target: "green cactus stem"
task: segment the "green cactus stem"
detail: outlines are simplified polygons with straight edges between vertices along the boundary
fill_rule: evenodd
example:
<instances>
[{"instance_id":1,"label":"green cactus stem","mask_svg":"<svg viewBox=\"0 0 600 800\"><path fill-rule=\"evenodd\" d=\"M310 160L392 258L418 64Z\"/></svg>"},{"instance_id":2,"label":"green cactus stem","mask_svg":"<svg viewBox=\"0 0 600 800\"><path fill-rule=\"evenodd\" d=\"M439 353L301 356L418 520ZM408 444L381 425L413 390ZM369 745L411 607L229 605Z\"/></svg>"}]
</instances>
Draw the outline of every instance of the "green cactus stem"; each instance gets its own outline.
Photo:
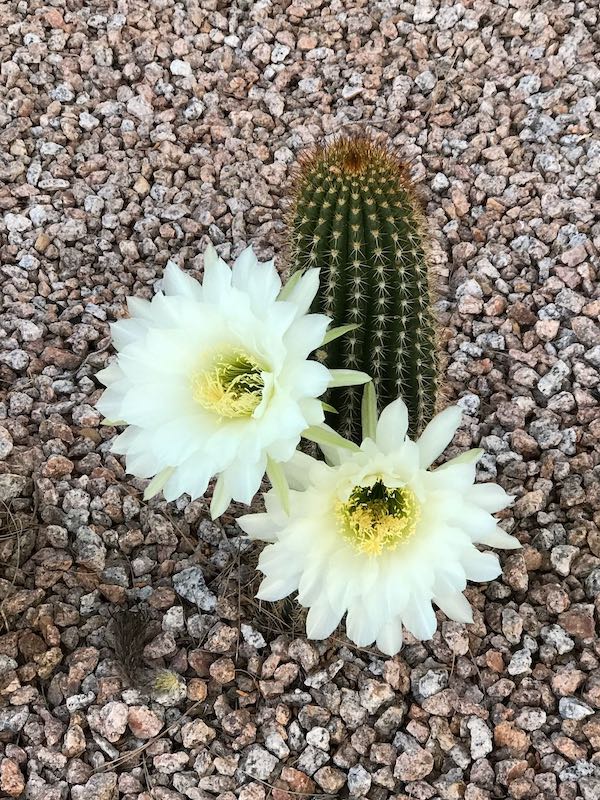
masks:
<instances>
[{"instance_id":1,"label":"green cactus stem","mask_svg":"<svg viewBox=\"0 0 600 800\"><path fill-rule=\"evenodd\" d=\"M438 381L437 346L430 291L424 219L406 169L388 147L363 137L339 140L302 158L298 168L290 226L291 271L320 267L320 288L312 310L332 316L334 326L356 324L355 330L327 344L320 356L329 368L359 369L371 375L377 392L379 410L400 395L408 406L411 436L419 433L435 413ZM339 411L327 420L340 434L356 441L360 438L360 415L362 387L332 388L326 401Z\"/></svg>"}]
</instances>

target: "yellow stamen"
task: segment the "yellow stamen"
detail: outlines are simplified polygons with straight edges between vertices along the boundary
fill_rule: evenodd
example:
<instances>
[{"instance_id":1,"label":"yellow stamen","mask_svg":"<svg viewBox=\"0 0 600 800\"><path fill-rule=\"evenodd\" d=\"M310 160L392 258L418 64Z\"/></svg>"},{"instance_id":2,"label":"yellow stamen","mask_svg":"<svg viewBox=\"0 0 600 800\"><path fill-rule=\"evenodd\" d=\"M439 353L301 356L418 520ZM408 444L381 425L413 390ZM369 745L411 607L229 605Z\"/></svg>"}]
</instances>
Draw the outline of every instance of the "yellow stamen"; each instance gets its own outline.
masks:
<instances>
[{"instance_id":1,"label":"yellow stamen","mask_svg":"<svg viewBox=\"0 0 600 800\"><path fill-rule=\"evenodd\" d=\"M191 382L193 398L199 405L223 418L233 419L251 416L261 402L264 385L260 366L255 358L240 350L217 356L210 367L194 375Z\"/></svg>"},{"instance_id":2,"label":"yellow stamen","mask_svg":"<svg viewBox=\"0 0 600 800\"><path fill-rule=\"evenodd\" d=\"M344 536L358 552L371 556L377 556L386 551L392 550L412 537L415 532L421 513L420 506L412 490L407 487L389 488L379 480L371 486L356 486L347 501L339 504L336 510L342 532Z\"/></svg>"}]
</instances>

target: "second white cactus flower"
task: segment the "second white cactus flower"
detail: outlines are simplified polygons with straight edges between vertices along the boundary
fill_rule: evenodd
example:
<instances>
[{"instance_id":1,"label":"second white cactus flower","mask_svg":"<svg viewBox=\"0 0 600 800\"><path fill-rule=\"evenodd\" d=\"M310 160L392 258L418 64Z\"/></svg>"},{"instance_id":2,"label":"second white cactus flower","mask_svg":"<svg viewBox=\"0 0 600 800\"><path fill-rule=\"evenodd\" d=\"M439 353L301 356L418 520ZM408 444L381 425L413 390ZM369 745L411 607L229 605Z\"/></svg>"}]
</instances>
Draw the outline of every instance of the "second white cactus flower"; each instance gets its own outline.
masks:
<instances>
[{"instance_id":1,"label":"second white cactus flower","mask_svg":"<svg viewBox=\"0 0 600 800\"><path fill-rule=\"evenodd\" d=\"M437 626L433 603L454 621L472 622L472 610L463 593L467 580L488 581L502 573L497 554L479 551L477 545L505 548L520 547L518 540L501 529L492 514L504 508L513 500L500 486L490 483L474 485L476 462L483 451L473 450L432 470L430 466L450 442L462 417L457 407L448 408L432 420L416 443L407 437L408 415L402 399L387 405L377 423L374 399L363 415L363 443L354 449L325 448L329 464L297 452L286 469L291 485L288 514L272 491L266 495L266 513L242 516L237 523L253 538L268 542L259 559L258 568L264 575L257 598L273 602L297 591L300 604L308 608L307 636L319 640L333 633L345 615L347 636L361 648L375 643L382 652L392 656L403 646L403 626L419 640L431 639Z\"/></svg>"}]
</instances>

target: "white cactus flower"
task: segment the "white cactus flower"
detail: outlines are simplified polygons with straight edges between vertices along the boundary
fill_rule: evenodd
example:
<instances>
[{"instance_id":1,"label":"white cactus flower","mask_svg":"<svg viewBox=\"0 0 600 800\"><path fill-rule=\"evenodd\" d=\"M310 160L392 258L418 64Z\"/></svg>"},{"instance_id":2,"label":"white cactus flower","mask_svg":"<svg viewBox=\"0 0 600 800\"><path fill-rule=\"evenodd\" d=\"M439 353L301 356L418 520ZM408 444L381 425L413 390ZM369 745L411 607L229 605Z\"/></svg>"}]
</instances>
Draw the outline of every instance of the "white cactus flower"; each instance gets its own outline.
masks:
<instances>
[{"instance_id":1,"label":"white cactus flower","mask_svg":"<svg viewBox=\"0 0 600 800\"><path fill-rule=\"evenodd\" d=\"M299 451L285 468L290 482L289 514L272 490L266 494L266 513L242 516L237 522L252 538L269 542L261 554L257 567L264 575L257 597L273 602L297 591L299 603L308 608L307 636L319 640L331 635L345 615L347 636L360 647L376 644L383 653L393 655L402 648L404 627L419 640L430 639L437 628L433 602L451 619L465 623L473 621L471 608L463 593L467 580L488 582L502 573L497 554L479 551L477 544L506 549L520 547L518 540L501 529L493 515L513 501L500 486L490 483L474 485L476 462L483 451L473 450L434 469L428 469L451 441L462 417L459 408L451 406L433 419L416 443L407 438L407 408L400 399L385 407L378 422L373 408L363 406L363 443L354 450L325 448L329 463L318 461Z\"/></svg>"},{"instance_id":2,"label":"white cactus flower","mask_svg":"<svg viewBox=\"0 0 600 800\"><path fill-rule=\"evenodd\" d=\"M129 317L110 326L119 357L98 375L107 388L96 405L104 416L128 428L115 439L113 451L125 455L127 472L141 478L153 478L146 492L147 498L161 490L168 501L188 492L194 499L204 494L211 478L218 475L211 506L213 518L223 513L232 499L250 504L266 471L285 498L280 463L290 460L303 434L316 440L335 436L325 425L322 404L317 398L330 386L368 382L366 374L330 370L308 355L323 343L330 318L308 312L318 287L318 269L296 275L284 289L272 262L259 263L250 247L243 251L231 269L210 246L205 255L204 279L201 285L170 261L165 270L163 290L150 301L128 297ZM344 332L339 328L327 334L328 340Z\"/></svg>"}]
</instances>

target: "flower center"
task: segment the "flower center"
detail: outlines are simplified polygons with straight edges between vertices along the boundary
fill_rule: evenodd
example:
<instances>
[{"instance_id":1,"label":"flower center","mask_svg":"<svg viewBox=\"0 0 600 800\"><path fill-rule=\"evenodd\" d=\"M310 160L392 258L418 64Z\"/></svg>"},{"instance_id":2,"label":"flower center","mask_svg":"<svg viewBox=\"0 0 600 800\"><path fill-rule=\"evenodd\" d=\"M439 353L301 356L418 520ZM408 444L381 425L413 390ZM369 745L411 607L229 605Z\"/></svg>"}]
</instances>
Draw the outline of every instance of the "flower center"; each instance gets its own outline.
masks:
<instances>
[{"instance_id":1,"label":"flower center","mask_svg":"<svg viewBox=\"0 0 600 800\"><path fill-rule=\"evenodd\" d=\"M264 384L260 366L254 357L241 350L217 355L210 367L194 375L191 380L193 397L198 404L221 417L232 419L250 417L261 403Z\"/></svg>"},{"instance_id":2,"label":"flower center","mask_svg":"<svg viewBox=\"0 0 600 800\"><path fill-rule=\"evenodd\" d=\"M383 552L395 549L399 544L411 538L414 533L421 514L420 506L412 490L407 487L389 488L379 479L375 484L368 486L356 486L347 501L338 505L337 514L344 536L358 552L368 555L379 555Z\"/></svg>"}]
</instances>

